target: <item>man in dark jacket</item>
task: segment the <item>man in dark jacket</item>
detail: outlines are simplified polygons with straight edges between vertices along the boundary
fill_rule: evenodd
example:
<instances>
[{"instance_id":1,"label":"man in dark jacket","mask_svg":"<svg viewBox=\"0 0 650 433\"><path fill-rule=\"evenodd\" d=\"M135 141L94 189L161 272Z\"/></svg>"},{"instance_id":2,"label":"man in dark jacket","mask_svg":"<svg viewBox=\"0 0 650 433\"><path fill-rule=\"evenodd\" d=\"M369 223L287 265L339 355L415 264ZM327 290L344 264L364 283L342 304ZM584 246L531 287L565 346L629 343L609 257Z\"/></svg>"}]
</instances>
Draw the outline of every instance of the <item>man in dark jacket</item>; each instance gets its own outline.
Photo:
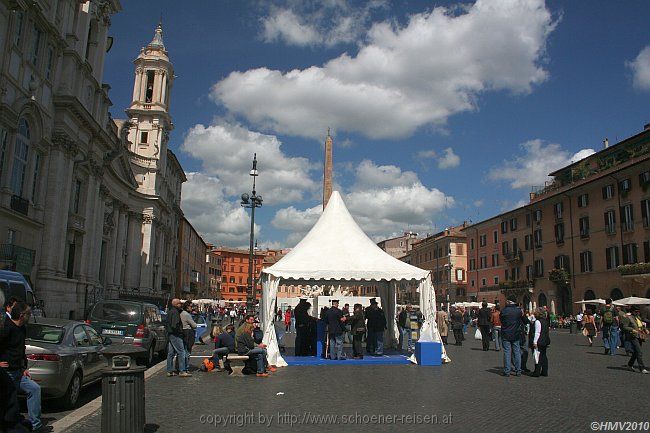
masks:
<instances>
[{"instance_id":1,"label":"man in dark jacket","mask_svg":"<svg viewBox=\"0 0 650 433\"><path fill-rule=\"evenodd\" d=\"M188 377L193 375L186 370L186 355L184 345L184 337L182 323L180 316L181 300L176 298L172 300L167 312L168 349L167 354L167 377L178 375L181 377ZM174 369L174 355L176 355L180 373L177 373Z\"/></svg>"},{"instance_id":2,"label":"man in dark jacket","mask_svg":"<svg viewBox=\"0 0 650 433\"><path fill-rule=\"evenodd\" d=\"M514 372L516 376L521 376L521 350L520 346L521 332L521 327L523 316L523 312L516 304L516 300L513 296L507 300L507 304L501 312L502 334L502 341L504 352L504 370L502 375L507 377L511 374L512 357L514 357Z\"/></svg>"},{"instance_id":3,"label":"man in dark jacket","mask_svg":"<svg viewBox=\"0 0 650 433\"><path fill-rule=\"evenodd\" d=\"M489 351L490 341L491 311L487 307L487 302L483 300L482 304L482 308L478 312L478 325L481 332L482 340L482 345L483 351Z\"/></svg>"},{"instance_id":4,"label":"man in dark jacket","mask_svg":"<svg viewBox=\"0 0 650 433\"><path fill-rule=\"evenodd\" d=\"M306 299L301 298L294 310L294 314L296 326L295 353L296 356L308 356L309 349L311 346L310 341L310 318L308 311L311 305Z\"/></svg>"},{"instance_id":5,"label":"man in dark jacket","mask_svg":"<svg viewBox=\"0 0 650 433\"><path fill-rule=\"evenodd\" d=\"M365 313L367 321L367 342L366 349L368 353L377 356L383 355L383 342L384 332L387 324L385 315L382 309L378 307L378 304L375 298L370 298L370 306L366 308Z\"/></svg>"},{"instance_id":6,"label":"man in dark jacket","mask_svg":"<svg viewBox=\"0 0 650 433\"><path fill-rule=\"evenodd\" d=\"M13 382L11 389L11 394L8 399L8 414L5 414L5 419L9 421L19 419L16 391L19 389L27 394L27 407L32 431L41 431L46 428L41 421L41 387L32 380L27 369L27 360L25 351L26 325L31 315L31 309L26 303L18 301L12 307L10 317L1 317L5 324L0 333L0 364L5 372L0 372L0 374L6 374Z\"/></svg>"},{"instance_id":7,"label":"man in dark jacket","mask_svg":"<svg viewBox=\"0 0 650 433\"><path fill-rule=\"evenodd\" d=\"M329 345L330 359L334 360L343 359L343 337L346 318L341 310L338 308L339 302L338 300L331 300L332 305L327 312L327 319L329 339Z\"/></svg>"}]
</instances>

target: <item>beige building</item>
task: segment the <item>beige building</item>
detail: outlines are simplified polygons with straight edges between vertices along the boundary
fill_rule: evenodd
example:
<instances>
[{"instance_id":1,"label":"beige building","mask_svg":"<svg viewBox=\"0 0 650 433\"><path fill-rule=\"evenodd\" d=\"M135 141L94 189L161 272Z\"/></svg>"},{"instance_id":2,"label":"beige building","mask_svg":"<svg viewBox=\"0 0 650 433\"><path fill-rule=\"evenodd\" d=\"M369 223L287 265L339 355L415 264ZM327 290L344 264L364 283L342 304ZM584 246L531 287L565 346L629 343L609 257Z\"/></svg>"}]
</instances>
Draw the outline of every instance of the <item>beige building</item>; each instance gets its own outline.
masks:
<instances>
[{"instance_id":1,"label":"beige building","mask_svg":"<svg viewBox=\"0 0 650 433\"><path fill-rule=\"evenodd\" d=\"M486 272L502 277L494 284L487 284L491 294L498 293L502 296L513 294L527 306L549 306L561 315L578 311L575 301L610 297L614 299L630 296L650 296L650 270L648 265L639 264L650 262L650 124L642 132L611 146L605 141L603 149L584 159L551 173L553 180L531 192L529 204L469 227L465 230L469 239L473 237L480 247L486 237L489 244L491 234L496 240L492 253L496 259L494 266L470 266L470 280L480 280ZM492 264L491 257L478 253L476 258L486 257L487 264ZM474 251L470 243L470 263Z\"/></svg>"},{"instance_id":2,"label":"beige building","mask_svg":"<svg viewBox=\"0 0 650 433\"><path fill-rule=\"evenodd\" d=\"M121 10L120 1L0 1L0 266L22 272L30 279L49 316L82 318L86 309L97 299L131 293L139 293L161 298L174 286L181 183L185 178L181 167L166 146L165 133L171 129L168 119L168 86L165 99L157 99L158 105L150 107L161 127L146 148L136 139L134 132L140 123L149 125L138 110L144 111L147 93L135 95L128 113L130 122L115 123L107 112L111 104L108 94L110 87L102 82L104 57L112 41L108 36L111 16ZM147 70L170 71L159 27L153 41L141 53L135 64Z\"/></svg>"},{"instance_id":3,"label":"beige building","mask_svg":"<svg viewBox=\"0 0 650 433\"><path fill-rule=\"evenodd\" d=\"M406 232L401 236L395 237L378 242L377 244L383 251L396 258L400 258L406 255L411 250L414 243L418 242L418 233Z\"/></svg>"}]
</instances>

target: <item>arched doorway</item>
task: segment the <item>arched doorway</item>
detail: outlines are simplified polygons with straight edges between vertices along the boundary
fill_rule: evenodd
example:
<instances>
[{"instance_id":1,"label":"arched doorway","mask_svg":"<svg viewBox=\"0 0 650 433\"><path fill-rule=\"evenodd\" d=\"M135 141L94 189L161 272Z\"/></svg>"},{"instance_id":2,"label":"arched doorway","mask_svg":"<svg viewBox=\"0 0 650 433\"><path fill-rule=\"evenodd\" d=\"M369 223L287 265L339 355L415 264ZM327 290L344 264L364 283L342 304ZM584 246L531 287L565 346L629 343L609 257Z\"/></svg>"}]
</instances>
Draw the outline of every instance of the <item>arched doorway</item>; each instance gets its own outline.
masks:
<instances>
[{"instance_id":1,"label":"arched doorway","mask_svg":"<svg viewBox=\"0 0 650 433\"><path fill-rule=\"evenodd\" d=\"M595 293L591 290L586 290L583 296L583 300L592 300L596 299Z\"/></svg>"},{"instance_id":2,"label":"arched doorway","mask_svg":"<svg viewBox=\"0 0 650 433\"><path fill-rule=\"evenodd\" d=\"M540 293L538 296L538 307L543 307L548 306L548 303L546 295L544 293Z\"/></svg>"},{"instance_id":3,"label":"arched doorway","mask_svg":"<svg viewBox=\"0 0 650 433\"><path fill-rule=\"evenodd\" d=\"M624 297L622 291L618 288L613 288L610 294L611 299L614 300L618 300L623 298Z\"/></svg>"},{"instance_id":4,"label":"arched doorway","mask_svg":"<svg viewBox=\"0 0 650 433\"><path fill-rule=\"evenodd\" d=\"M560 315L567 315L572 313L571 303L571 299L568 287L558 287L557 306L557 313Z\"/></svg>"}]
</instances>

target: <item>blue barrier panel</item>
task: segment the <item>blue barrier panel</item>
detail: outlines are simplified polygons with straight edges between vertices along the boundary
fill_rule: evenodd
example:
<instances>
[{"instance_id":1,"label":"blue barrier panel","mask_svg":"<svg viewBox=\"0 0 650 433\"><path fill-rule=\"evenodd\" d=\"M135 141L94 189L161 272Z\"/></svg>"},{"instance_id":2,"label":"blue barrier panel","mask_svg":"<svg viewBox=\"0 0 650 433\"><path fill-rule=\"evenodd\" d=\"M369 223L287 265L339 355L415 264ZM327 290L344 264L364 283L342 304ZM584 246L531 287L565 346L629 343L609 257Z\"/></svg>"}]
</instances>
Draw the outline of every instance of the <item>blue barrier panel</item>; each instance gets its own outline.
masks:
<instances>
[{"instance_id":1,"label":"blue barrier panel","mask_svg":"<svg viewBox=\"0 0 650 433\"><path fill-rule=\"evenodd\" d=\"M419 366L440 366L442 363L442 343L432 342L421 342L417 341L415 347L415 355Z\"/></svg>"}]
</instances>

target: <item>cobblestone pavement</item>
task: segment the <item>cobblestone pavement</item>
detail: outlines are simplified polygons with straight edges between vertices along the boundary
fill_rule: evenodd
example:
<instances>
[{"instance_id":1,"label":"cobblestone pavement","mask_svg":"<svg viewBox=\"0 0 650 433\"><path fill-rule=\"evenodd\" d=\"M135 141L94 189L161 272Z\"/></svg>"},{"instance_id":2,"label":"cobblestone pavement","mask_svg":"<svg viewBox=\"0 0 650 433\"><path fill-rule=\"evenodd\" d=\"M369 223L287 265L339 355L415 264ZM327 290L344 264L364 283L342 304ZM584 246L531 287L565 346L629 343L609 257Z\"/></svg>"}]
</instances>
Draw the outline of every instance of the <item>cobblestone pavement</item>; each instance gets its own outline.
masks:
<instances>
[{"instance_id":1,"label":"cobblestone pavement","mask_svg":"<svg viewBox=\"0 0 650 433\"><path fill-rule=\"evenodd\" d=\"M320 432L332 429L339 431L405 432L432 431L466 432L591 431L590 423L594 421L649 421L647 400L650 395L650 376L626 371L624 367L628 359L625 355L605 356L601 346L588 347L585 337L552 330L552 343L548 351L550 377L501 377L502 352L482 352L479 342L469 338L471 330L463 347L447 346L452 363L439 367L397 366L313 366L284 368L267 378L246 377L236 378L220 373L196 372L192 378L166 378L163 371L146 382L147 432L197 432L226 431L249 432L275 431ZM68 430L74 433L100 432L100 413L96 412ZM431 419L407 417L432 415ZM204 345L196 351L207 351ZM389 421L388 415L397 416ZM385 417L372 419L372 415Z\"/></svg>"}]
</instances>

